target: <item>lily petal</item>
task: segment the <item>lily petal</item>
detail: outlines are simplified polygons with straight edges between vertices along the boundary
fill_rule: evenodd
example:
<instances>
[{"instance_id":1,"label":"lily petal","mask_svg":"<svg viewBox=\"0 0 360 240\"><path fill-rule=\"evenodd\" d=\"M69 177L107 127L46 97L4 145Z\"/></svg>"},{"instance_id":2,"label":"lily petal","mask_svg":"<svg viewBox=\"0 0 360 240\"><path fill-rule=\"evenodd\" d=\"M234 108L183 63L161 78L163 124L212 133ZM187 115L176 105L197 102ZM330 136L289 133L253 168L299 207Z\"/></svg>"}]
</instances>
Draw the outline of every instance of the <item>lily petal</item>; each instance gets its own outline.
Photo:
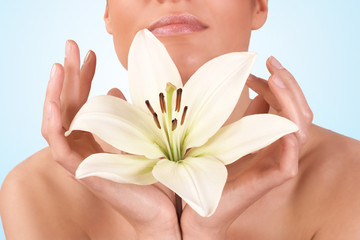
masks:
<instances>
[{"instance_id":1,"label":"lily petal","mask_svg":"<svg viewBox=\"0 0 360 240\"><path fill-rule=\"evenodd\" d=\"M213 59L203 65L189 80L185 85L183 93L184 105L189 106L188 113L188 119L186 120L185 133L186 134L185 145L187 148L199 146L203 144L212 136L216 133L228 118L236 105L246 81L248 77L256 59L256 53L244 52L237 52L223 55Z\"/></svg>"},{"instance_id":2,"label":"lily petal","mask_svg":"<svg viewBox=\"0 0 360 240\"><path fill-rule=\"evenodd\" d=\"M87 131L96 135L111 145L121 150L132 154L143 155L149 158L153 159L165 156L161 150L166 148L162 146L161 133L156 127L151 117L140 109L119 98L111 96L98 96L85 103L73 120L68 131L64 134L68 136L72 131L77 130Z\"/></svg>"},{"instance_id":3,"label":"lily petal","mask_svg":"<svg viewBox=\"0 0 360 240\"><path fill-rule=\"evenodd\" d=\"M164 159L159 161L153 170L153 174L156 179L179 195L192 208L200 215L204 217L211 216L215 211L220 200L221 196L227 177L227 171L225 165L220 161L214 157L210 156L195 158L190 157L178 162L175 162Z\"/></svg>"},{"instance_id":4,"label":"lily petal","mask_svg":"<svg viewBox=\"0 0 360 240\"><path fill-rule=\"evenodd\" d=\"M158 159L148 159L142 156L118 154L99 153L91 155L82 162L79 166L76 172L76 178L82 179L86 177L95 176L107 179L115 182L122 183L129 183L141 185L147 185L152 184L158 181L153 177L152 173L153 167L157 164Z\"/></svg>"},{"instance_id":5,"label":"lily petal","mask_svg":"<svg viewBox=\"0 0 360 240\"><path fill-rule=\"evenodd\" d=\"M213 155L223 162L225 164L230 164L236 161L240 158L248 154L256 151L269 145L285 135L291 133L298 131L297 125L288 119L272 114L257 114L255 115L251 115L244 117L238 121L226 126L222 128L204 145L200 147L191 149L188 154L189 156L198 157L206 155Z\"/></svg>"},{"instance_id":6,"label":"lily petal","mask_svg":"<svg viewBox=\"0 0 360 240\"><path fill-rule=\"evenodd\" d=\"M145 104L145 100L149 100L153 108L156 112L160 112L159 97L159 93L165 91L167 82L170 82L178 88L182 88L182 83L180 75L176 67L164 46L151 32L146 29L137 33L130 48L128 60L128 69L129 87L131 98L134 104L141 107L147 111Z\"/></svg>"}]
</instances>

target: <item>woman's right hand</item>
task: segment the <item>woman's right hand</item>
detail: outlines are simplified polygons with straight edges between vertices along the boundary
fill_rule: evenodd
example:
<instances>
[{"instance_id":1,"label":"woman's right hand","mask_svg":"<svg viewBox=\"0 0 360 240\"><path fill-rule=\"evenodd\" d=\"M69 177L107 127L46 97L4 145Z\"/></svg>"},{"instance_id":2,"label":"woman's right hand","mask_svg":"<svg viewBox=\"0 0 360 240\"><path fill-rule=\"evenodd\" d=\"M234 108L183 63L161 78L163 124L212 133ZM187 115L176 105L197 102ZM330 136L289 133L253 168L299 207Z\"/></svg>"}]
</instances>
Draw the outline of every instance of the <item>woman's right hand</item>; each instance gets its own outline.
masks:
<instances>
[{"instance_id":1,"label":"woman's right hand","mask_svg":"<svg viewBox=\"0 0 360 240\"><path fill-rule=\"evenodd\" d=\"M54 64L52 69L49 83L47 89L43 112L42 134L48 143L54 160L67 170L73 177L76 170L82 160L94 153L104 152L102 146L94 139L93 135L87 132L74 131L68 138L64 136L65 131L69 128L71 122L77 112L87 100L89 95L92 80L95 72L96 62L95 52L89 51L80 69L80 55L78 46L75 42L69 40L66 44L64 67L60 64ZM88 177L79 181L92 191L95 195L111 204L113 208L124 216L134 227L139 239L180 239L181 237L174 204L175 200L174 194L159 183L147 186L141 186L129 184L121 184L95 177ZM125 99L119 89L112 89L109 94Z\"/></svg>"}]
</instances>

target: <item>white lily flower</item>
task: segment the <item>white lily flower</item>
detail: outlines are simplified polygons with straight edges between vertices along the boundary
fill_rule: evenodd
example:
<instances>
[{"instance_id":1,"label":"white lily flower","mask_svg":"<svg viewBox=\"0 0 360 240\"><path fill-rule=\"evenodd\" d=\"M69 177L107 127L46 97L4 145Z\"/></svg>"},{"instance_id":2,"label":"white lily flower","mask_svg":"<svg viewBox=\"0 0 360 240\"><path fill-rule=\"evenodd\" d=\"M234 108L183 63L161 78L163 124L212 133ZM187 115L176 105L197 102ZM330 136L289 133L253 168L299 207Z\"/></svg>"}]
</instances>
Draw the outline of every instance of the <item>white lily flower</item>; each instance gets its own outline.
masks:
<instances>
[{"instance_id":1,"label":"white lily flower","mask_svg":"<svg viewBox=\"0 0 360 240\"><path fill-rule=\"evenodd\" d=\"M128 67L130 92L133 104L112 96L98 96L88 101L79 111L72 122L66 136L75 130L79 130L91 132L113 146L129 154L117 154L101 153L91 155L82 162L75 173L77 178L96 176L117 182L147 185L160 182L175 192L201 216L212 216L218 204L227 178L227 171L225 166L248 154L263 148L285 135L297 131L297 125L286 119L272 114L261 114L244 117L236 122L221 128L234 109L256 58L256 53L242 52L230 53L214 58L202 66L183 87L179 72L161 42L147 30L141 30L135 37L130 49Z\"/></svg>"}]
</instances>

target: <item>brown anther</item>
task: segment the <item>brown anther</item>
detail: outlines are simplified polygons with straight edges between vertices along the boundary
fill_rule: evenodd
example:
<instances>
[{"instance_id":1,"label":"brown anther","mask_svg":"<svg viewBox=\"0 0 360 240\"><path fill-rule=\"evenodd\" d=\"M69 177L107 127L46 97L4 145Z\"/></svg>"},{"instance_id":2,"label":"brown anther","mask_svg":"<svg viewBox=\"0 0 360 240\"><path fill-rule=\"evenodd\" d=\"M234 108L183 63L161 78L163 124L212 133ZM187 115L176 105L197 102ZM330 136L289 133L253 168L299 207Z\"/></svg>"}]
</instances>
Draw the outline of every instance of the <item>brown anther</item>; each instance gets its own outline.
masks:
<instances>
[{"instance_id":1,"label":"brown anther","mask_svg":"<svg viewBox=\"0 0 360 240\"><path fill-rule=\"evenodd\" d=\"M152 107L148 99L147 101L146 99L145 103L147 107L151 113L152 114L156 113L155 112Z\"/></svg>"},{"instance_id":2,"label":"brown anther","mask_svg":"<svg viewBox=\"0 0 360 240\"><path fill-rule=\"evenodd\" d=\"M188 106L185 106L183 110L183 112L181 120L181 124L182 126L185 120L186 115L188 108Z\"/></svg>"},{"instance_id":3,"label":"brown anther","mask_svg":"<svg viewBox=\"0 0 360 240\"><path fill-rule=\"evenodd\" d=\"M181 103L182 89L180 88L178 89L177 90L176 105L175 111L179 112L180 110Z\"/></svg>"},{"instance_id":4,"label":"brown anther","mask_svg":"<svg viewBox=\"0 0 360 240\"><path fill-rule=\"evenodd\" d=\"M153 113L153 118L155 122L155 123L160 130L161 128L160 123L158 119L158 117L156 113Z\"/></svg>"},{"instance_id":5,"label":"brown anther","mask_svg":"<svg viewBox=\"0 0 360 240\"><path fill-rule=\"evenodd\" d=\"M165 98L164 94L162 93L160 93L159 96L159 100L162 113L166 113Z\"/></svg>"},{"instance_id":6,"label":"brown anther","mask_svg":"<svg viewBox=\"0 0 360 240\"><path fill-rule=\"evenodd\" d=\"M173 119L172 122L172 131L174 131L176 129L177 125L177 119Z\"/></svg>"}]
</instances>

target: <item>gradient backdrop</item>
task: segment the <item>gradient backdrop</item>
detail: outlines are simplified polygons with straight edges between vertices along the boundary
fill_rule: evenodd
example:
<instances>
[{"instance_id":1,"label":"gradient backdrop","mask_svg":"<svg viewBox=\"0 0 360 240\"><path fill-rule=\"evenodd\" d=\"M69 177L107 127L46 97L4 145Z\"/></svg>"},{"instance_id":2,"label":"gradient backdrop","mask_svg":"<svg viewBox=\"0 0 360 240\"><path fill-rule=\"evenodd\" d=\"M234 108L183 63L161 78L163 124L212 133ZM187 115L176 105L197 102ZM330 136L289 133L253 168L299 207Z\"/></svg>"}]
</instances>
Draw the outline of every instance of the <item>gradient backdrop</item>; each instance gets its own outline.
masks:
<instances>
[{"instance_id":1,"label":"gradient backdrop","mask_svg":"<svg viewBox=\"0 0 360 240\"><path fill-rule=\"evenodd\" d=\"M94 50L98 57L98 64L91 95L105 94L111 87L120 87L128 97L127 74L118 61L114 50L111 37L105 30L103 19L105 0L69 0L55 1L37 0L27 1L23 0L11 1L0 0L0 134L1 147L0 156L0 183L14 166L26 158L47 145L40 132L42 115L42 107L51 66L55 62L63 62L65 41L72 38L79 44L82 60L88 49ZM268 21L262 29L253 33L250 50L260 54L253 73L264 78L269 76L265 66L266 58L274 54L296 78L301 86L314 113L314 123L354 138L360 139L360 103L359 98L360 80L358 72L360 68L360 16L358 12L360 2L355 0L336 1L322 0L288 1L270 0ZM0 237L4 234L0 231Z\"/></svg>"}]
</instances>

